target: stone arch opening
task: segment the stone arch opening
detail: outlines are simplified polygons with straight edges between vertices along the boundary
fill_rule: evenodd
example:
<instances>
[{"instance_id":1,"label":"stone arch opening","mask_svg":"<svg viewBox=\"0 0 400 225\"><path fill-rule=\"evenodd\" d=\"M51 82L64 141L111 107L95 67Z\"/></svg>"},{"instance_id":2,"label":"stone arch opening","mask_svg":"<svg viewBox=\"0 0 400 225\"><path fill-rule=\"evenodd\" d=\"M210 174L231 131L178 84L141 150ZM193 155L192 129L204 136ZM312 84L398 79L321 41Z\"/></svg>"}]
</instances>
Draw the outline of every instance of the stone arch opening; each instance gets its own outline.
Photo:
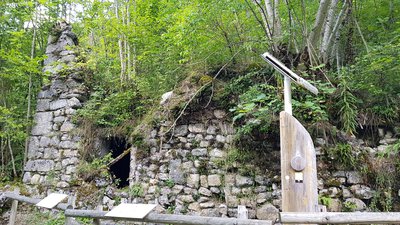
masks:
<instances>
[{"instance_id":1,"label":"stone arch opening","mask_svg":"<svg viewBox=\"0 0 400 225\"><path fill-rule=\"evenodd\" d=\"M122 188L128 186L129 184L128 177L129 179L130 167L130 154L127 154L124 156L115 163L109 167L109 171L113 176L113 180L118 183L118 188ZM112 156L114 159L121 155L124 151L131 147L131 144L127 143L126 139L122 137L110 137L106 139L106 142L108 146L109 152L111 152Z\"/></svg>"}]
</instances>

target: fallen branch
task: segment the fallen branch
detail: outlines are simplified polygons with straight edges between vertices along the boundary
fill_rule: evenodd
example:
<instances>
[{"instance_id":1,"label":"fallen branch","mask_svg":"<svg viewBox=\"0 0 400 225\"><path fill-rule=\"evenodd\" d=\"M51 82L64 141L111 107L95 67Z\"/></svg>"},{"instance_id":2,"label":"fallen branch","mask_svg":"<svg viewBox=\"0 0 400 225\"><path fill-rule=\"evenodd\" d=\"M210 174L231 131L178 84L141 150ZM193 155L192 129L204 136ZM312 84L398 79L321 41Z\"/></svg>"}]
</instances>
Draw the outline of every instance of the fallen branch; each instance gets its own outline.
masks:
<instances>
[{"instance_id":1,"label":"fallen branch","mask_svg":"<svg viewBox=\"0 0 400 225\"><path fill-rule=\"evenodd\" d=\"M110 167L111 166L120 160L129 153L130 153L131 149L130 147L129 149L127 149L122 153L106 165L108 166L106 167Z\"/></svg>"}]
</instances>

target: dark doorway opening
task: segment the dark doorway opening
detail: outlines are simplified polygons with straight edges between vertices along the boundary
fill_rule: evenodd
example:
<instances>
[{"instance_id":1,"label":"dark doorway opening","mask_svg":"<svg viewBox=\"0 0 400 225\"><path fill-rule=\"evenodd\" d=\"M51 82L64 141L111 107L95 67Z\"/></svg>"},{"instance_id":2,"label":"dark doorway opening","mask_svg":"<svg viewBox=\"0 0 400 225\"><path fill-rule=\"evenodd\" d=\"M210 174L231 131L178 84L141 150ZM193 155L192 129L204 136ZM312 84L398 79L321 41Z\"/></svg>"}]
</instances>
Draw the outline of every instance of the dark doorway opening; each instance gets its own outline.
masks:
<instances>
[{"instance_id":1,"label":"dark doorway opening","mask_svg":"<svg viewBox=\"0 0 400 225\"><path fill-rule=\"evenodd\" d=\"M117 161L117 162L110 166L109 170L113 177L114 182L118 183L118 188L122 188L128 186L129 184L128 177L129 179L130 165L130 154L127 154L122 158ZM127 142L125 138L117 137L111 137L106 139L106 141L108 144L108 148L111 153L113 158L115 159L116 158L120 155L126 150L132 146Z\"/></svg>"}]
</instances>

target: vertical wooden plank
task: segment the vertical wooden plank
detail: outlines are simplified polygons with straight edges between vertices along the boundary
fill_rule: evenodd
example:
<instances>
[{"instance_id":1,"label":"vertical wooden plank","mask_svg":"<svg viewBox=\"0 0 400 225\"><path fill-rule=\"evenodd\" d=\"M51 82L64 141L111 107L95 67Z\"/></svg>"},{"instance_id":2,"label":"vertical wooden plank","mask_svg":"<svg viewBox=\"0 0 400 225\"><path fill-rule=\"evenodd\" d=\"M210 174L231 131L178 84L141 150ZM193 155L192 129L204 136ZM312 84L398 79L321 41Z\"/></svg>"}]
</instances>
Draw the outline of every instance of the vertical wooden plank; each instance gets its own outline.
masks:
<instances>
[{"instance_id":1,"label":"vertical wooden plank","mask_svg":"<svg viewBox=\"0 0 400 225\"><path fill-rule=\"evenodd\" d=\"M246 207L247 206L241 205L239 205L238 208L238 213L237 218L240 219L248 219L248 211Z\"/></svg>"},{"instance_id":2,"label":"vertical wooden plank","mask_svg":"<svg viewBox=\"0 0 400 225\"><path fill-rule=\"evenodd\" d=\"M282 212L318 212L317 174L316 165L316 158L314 146L311 137L305 128L292 116L285 112L280 112L280 126L281 148L281 164L282 198Z\"/></svg>"},{"instance_id":3,"label":"vertical wooden plank","mask_svg":"<svg viewBox=\"0 0 400 225\"><path fill-rule=\"evenodd\" d=\"M12 200L12 203L10 216L9 221L9 225L14 225L16 221L17 210L18 206L18 201L16 200ZM17 187L14 191L17 196L19 194L19 190Z\"/></svg>"},{"instance_id":4,"label":"vertical wooden plank","mask_svg":"<svg viewBox=\"0 0 400 225\"><path fill-rule=\"evenodd\" d=\"M69 196L68 200L68 204L67 209L73 209L75 204L75 196ZM72 225L73 223L73 218L71 217L65 216L65 225Z\"/></svg>"},{"instance_id":5,"label":"vertical wooden plank","mask_svg":"<svg viewBox=\"0 0 400 225\"><path fill-rule=\"evenodd\" d=\"M100 219L98 218L94 218L93 221L93 225L100 225L101 223L100 224ZM100 211L102 211L102 207L103 208L101 204L101 201L97 207L97 210Z\"/></svg>"}]
</instances>

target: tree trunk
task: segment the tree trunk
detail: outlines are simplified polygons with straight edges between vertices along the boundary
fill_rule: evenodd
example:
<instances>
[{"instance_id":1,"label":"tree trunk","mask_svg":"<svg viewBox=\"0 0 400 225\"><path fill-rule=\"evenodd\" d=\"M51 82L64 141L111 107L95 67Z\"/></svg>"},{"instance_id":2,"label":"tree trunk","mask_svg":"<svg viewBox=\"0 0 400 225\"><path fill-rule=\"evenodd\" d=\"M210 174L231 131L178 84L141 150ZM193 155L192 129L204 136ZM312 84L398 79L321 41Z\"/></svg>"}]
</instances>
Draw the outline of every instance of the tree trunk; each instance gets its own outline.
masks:
<instances>
[{"instance_id":1,"label":"tree trunk","mask_svg":"<svg viewBox=\"0 0 400 225\"><path fill-rule=\"evenodd\" d=\"M338 0L332 0L330 5L328 11L326 19L322 42L320 50L321 55L323 59L323 61L325 64L328 60L328 53L327 55L328 47L329 43L328 42L330 36L333 30L333 24L335 12L336 8L337 8Z\"/></svg>"},{"instance_id":2,"label":"tree trunk","mask_svg":"<svg viewBox=\"0 0 400 225\"><path fill-rule=\"evenodd\" d=\"M25 165L26 165L28 151L29 143L30 126L29 125L31 114L31 105L32 85L32 73L29 73L28 89L27 102L26 124L26 133L25 146L23 160L23 166L21 169L21 173L23 173ZM36 38L36 28L34 22L33 24L33 35L31 44L31 48L30 59L33 60L35 52Z\"/></svg>"},{"instance_id":3,"label":"tree trunk","mask_svg":"<svg viewBox=\"0 0 400 225\"><path fill-rule=\"evenodd\" d=\"M332 1L328 0L321 0L314 25L308 39L308 44L307 42L308 49L311 54L311 56L315 57L318 49L319 43L321 37L321 33L327 14L329 3Z\"/></svg>"},{"instance_id":4,"label":"tree trunk","mask_svg":"<svg viewBox=\"0 0 400 225\"><path fill-rule=\"evenodd\" d=\"M118 40L119 54L121 71L120 72L120 80L122 86L124 84L126 71L125 64L124 50L123 45L123 37L119 32L118 36ZM115 0L115 13L117 21L120 19L119 14L118 0Z\"/></svg>"},{"instance_id":5,"label":"tree trunk","mask_svg":"<svg viewBox=\"0 0 400 225\"><path fill-rule=\"evenodd\" d=\"M8 146L11 159L12 167L14 178L18 177L17 176L17 173L15 163L13 152L13 150L11 144L11 138L8 134L7 142L8 140Z\"/></svg>"}]
</instances>

